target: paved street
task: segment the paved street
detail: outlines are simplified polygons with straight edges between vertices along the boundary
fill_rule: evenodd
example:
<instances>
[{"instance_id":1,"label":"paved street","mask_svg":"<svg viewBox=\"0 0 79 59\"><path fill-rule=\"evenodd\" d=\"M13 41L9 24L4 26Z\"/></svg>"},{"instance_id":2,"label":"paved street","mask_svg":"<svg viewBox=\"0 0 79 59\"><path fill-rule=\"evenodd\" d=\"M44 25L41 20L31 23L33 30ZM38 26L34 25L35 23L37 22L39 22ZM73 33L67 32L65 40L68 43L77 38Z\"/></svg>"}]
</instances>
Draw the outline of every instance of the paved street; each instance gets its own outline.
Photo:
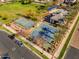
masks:
<instances>
[{"instance_id":1,"label":"paved street","mask_svg":"<svg viewBox=\"0 0 79 59\"><path fill-rule=\"evenodd\" d=\"M11 40L8 36L8 34L2 31L0 31L0 45L1 43L4 47L4 51L5 50L10 54L8 55L12 58L10 59L41 59L33 53L25 47L20 47ZM1 44L0 46L1 48Z\"/></svg>"},{"instance_id":2,"label":"paved street","mask_svg":"<svg viewBox=\"0 0 79 59\"><path fill-rule=\"evenodd\" d=\"M71 39L70 45L68 50L66 54L64 59L79 59L79 25L78 23L76 30L73 35Z\"/></svg>"}]
</instances>

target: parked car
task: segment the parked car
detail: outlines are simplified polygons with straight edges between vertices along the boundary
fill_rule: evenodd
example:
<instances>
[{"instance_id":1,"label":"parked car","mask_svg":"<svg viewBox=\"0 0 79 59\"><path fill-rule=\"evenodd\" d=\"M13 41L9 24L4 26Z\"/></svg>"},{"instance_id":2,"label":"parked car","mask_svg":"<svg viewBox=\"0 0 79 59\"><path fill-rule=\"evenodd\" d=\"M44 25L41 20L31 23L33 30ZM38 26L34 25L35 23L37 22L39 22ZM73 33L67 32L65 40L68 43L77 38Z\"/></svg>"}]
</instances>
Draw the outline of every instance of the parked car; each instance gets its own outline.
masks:
<instances>
[{"instance_id":1,"label":"parked car","mask_svg":"<svg viewBox=\"0 0 79 59\"><path fill-rule=\"evenodd\" d=\"M11 59L9 55L7 54L9 53L5 53L1 58L2 59Z\"/></svg>"},{"instance_id":2,"label":"parked car","mask_svg":"<svg viewBox=\"0 0 79 59\"><path fill-rule=\"evenodd\" d=\"M12 40L15 38L15 34L12 34L10 35L7 36Z\"/></svg>"},{"instance_id":3,"label":"parked car","mask_svg":"<svg viewBox=\"0 0 79 59\"><path fill-rule=\"evenodd\" d=\"M20 47L24 46L23 45L23 43L21 41L15 40L15 43Z\"/></svg>"},{"instance_id":4,"label":"parked car","mask_svg":"<svg viewBox=\"0 0 79 59\"><path fill-rule=\"evenodd\" d=\"M10 59L10 57L2 57L2 59Z\"/></svg>"}]
</instances>

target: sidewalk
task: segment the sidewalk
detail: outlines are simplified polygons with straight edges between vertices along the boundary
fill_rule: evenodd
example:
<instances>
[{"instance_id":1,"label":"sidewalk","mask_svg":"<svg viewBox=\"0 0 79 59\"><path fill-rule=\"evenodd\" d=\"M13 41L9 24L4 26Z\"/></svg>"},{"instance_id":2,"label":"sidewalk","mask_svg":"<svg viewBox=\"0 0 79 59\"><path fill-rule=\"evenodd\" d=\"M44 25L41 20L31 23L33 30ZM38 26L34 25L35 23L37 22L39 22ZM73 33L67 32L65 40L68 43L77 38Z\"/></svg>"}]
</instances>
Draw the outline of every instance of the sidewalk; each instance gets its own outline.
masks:
<instances>
[{"instance_id":1,"label":"sidewalk","mask_svg":"<svg viewBox=\"0 0 79 59\"><path fill-rule=\"evenodd\" d=\"M73 27L76 22L79 15L79 11L73 22L71 26L63 39L59 47L55 53L53 59L57 59L65 43Z\"/></svg>"},{"instance_id":2,"label":"sidewalk","mask_svg":"<svg viewBox=\"0 0 79 59\"><path fill-rule=\"evenodd\" d=\"M52 55L48 53L36 45L29 41L25 38L21 36L20 35L21 39L22 39L27 42L35 48L45 55L50 59L52 58ZM18 33L10 27L9 27L4 24L3 23L3 27L4 27L14 33Z\"/></svg>"}]
</instances>

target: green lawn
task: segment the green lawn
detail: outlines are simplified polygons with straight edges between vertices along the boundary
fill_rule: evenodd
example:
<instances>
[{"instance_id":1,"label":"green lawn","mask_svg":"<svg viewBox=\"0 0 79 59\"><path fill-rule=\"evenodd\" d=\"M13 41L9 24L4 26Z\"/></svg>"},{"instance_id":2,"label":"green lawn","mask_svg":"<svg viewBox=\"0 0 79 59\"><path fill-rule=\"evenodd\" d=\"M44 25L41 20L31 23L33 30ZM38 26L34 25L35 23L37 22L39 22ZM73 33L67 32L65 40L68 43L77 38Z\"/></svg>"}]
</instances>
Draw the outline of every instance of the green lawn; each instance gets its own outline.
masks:
<instances>
[{"instance_id":1,"label":"green lawn","mask_svg":"<svg viewBox=\"0 0 79 59\"><path fill-rule=\"evenodd\" d=\"M39 15L39 17L43 15L42 11L43 12L47 10L45 9L38 10L37 6L41 6L38 4L32 4L34 3L30 4L23 5L20 3L11 3L13 4L9 3L11 4L6 4L0 5L0 16L4 18L4 17L8 19L8 21L10 21L14 18L20 17L16 14L28 15L29 16L38 17ZM1 19L0 20L3 22ZM5 22L6 22L6 21L5 20Z\"/></svg>"}]
</instances>

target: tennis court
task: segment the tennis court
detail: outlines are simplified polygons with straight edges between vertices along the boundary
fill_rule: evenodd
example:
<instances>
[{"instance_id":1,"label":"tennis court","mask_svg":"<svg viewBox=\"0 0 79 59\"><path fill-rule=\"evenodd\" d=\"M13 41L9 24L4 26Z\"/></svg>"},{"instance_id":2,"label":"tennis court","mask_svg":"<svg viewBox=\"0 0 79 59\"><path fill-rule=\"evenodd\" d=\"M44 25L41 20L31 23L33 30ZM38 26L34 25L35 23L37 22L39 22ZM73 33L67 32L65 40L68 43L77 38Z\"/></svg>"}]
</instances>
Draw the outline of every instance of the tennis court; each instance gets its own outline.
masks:
<instances>
[{"instance_id":1,"label":"tennis court","mask_svg":"<svg viewBox=\"0 0 79 59\"><path fill-rule=\"evenodd\" d=\"M35 24L32 20L24 18L20 18L14 22L16 22L16 23L26 28L27 29L28 29L34 26Z\"/></svg>"}]
</instances>

